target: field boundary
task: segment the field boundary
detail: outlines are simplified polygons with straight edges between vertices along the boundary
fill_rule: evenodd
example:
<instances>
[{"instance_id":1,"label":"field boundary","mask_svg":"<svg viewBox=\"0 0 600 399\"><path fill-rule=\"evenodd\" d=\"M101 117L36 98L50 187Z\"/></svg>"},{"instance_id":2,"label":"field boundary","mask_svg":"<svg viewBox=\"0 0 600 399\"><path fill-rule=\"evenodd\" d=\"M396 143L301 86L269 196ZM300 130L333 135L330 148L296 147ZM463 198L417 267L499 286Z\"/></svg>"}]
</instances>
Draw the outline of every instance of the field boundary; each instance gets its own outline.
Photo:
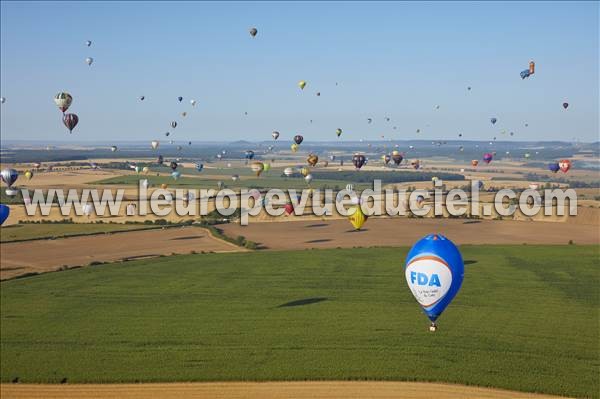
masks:
<instances>
[{"instance_id":1,"label":"field boundary","mask_svg":"<svg viewBox=\"0 0 600 399\"><path fill-rule=\"evenodd\" d=\"M396 397L407 399L428 399L432 397L440 399L454 399L472 397L487 399L557 399L569 397L509 390L498 388L435 382L429 382L370 380L363 381L353 380L310 380L306 381L245 381L158 383L90 384L0 384L0 391L2 398L27 398L36 397L70 399L96 399L104 397L134 398L198 399L202 398L255 399L272 399L284 397L294 399L322 398L335 399L356 399L366 397L374 399Z\"/></svg>"}]
</instances>

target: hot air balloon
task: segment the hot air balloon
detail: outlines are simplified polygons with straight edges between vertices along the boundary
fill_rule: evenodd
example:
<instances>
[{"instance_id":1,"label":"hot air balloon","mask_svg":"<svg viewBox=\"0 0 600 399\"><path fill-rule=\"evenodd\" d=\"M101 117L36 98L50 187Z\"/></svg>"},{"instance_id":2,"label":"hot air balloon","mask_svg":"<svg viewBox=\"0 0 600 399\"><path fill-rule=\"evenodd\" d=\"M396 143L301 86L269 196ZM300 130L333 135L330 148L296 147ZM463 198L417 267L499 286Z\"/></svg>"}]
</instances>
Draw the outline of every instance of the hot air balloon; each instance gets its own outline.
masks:
<instances>
[{"instance_id":1,"label":"hot air balloon","mask_svg":"<svg viewBox=\"0 0 600 399\"><path fill-rule=\"evenodd\" d=\"M35 168L36 170L40 168L41 167L41 163L37 162L33 163L34 170Z\"/></svg>"},{"instance_id":2,"label":"hot air balloon","mask_svg":"<svg viewBox=\"0 0 600 399\"><path fill-rule=\"evenodd\" d=\"M262 162L253 162L251 165L251 170L255 173L258 178L263 171L264 169L264 166Z\"/></svg>"},{"instance_id":3,"label":"hot air balloon","mask_svg":"<svg viewBox=\"0 0 600 399\"><path fill-rule=\"evenodd\" d=\"M364 214L359 204L357 204L348 209L348 219L354 228L356 230L360 230L366 221L368 216Z\"/></svg>"},{"instance_id":4,"label":"hot air balloon","mask_svg":"<svg viewBox=\"0 0 600 399\"><path fill-rule=\"evenodd\" d=\"M483 156L483 161L487 164L488 164L492 161L493 157L493 154L489 153L485 153Z\"/></svg>"},{"instance_id":5,"label":"hot air balloon","mask_svg":"<svg viewBox=\"0 0 600 399\"><path fill-rule=\"evenodd\" d=\"M195 164L196 169L199 173L200 172L203 170L204 166L203 164L198 162L198 163Z\"/></svg>"},{"instance_id":6,"label":"hot air balloon","mask_svg":"<svg viewBox=\"0 0 600 399\"><path fill-rule=\"evenodd\" d=\"M6 102L6 98L4 97L0 97L0 103L3 104Z\"/></svg>"},{"instance_id":7,"label":"hot air balloon","mask_svg":"<svg viewBox=\"0 0 600 399\"><path fill-rule=\"evenodd\" d=\"M249 160L253 159L255 155L254 151L250 150L246 150L245 153L245 158Z\"/></svg>"},{"instance_id":8,"label":"hot air balloon","mask_svg":"<svg viewBox=\"0 0 600 399\"><path fill-rule=\"evenodd\" d=\"M143 95L139 97L140 102L141 101L144 101L145 97L145 95L144 97Z\"/></svg>"},{"instance_id":9,"label":"hot air balloon","mask_svg":"<svg viewBox=\"0 0 600 399\"><path fill-rule=\"evenodd\" d=\"M264 172L268 172L271 168L271 165L267 163L263 163L263 170Z\"/></svg>"},{"instance_id":10,"label":"hot air balloon","mask_svg":"<svg viewBox=\"0 0 600 399\"><path fill-rule=\"evenodd\" d=\"M318 162L318 156L314 154L310 154L307 159L307 162L309 165L315 167Z\"/></svg>"},{"instance_id":11,"label":"hot air balloon","mask_svg":"<svg viewBox=\"0 0 600 399\"><path fill-rule=\"evenodd\" d=\"M337 130L336 128L336 133L337 137L340 137L342 133L342 129L338 128Z\"/></svg>"},{"instance_id":12,"label":"hot air balloon","mask_svg":"<svg viewBox=\"0 0 600 399\"><path fill-rule=\"evenodd\" d=\"M257 28L254 27L249 30L249 34L253 37L255 37L256 36L258 32Z\"/></svg>"},{"instance_id":13,"label":"hot air balloon","mask_svg":"<svg viewBox=\"0 0 600 399\"><path fill-rule=\"evenodd\" d=\"M140 166L136 165L135 167L134 165L134 169L137 174L139 174L142 168Z\"/></svg>"},{"instance_id":14,"label":"hot air balloon","mask_svg":"<svg viewBox=\"0 0 600 399\"><path fill-rule=\"evenodd\" d=\"M116 152L118 148L116 147L118 146L113 146L115 145L111 146L111 152Z\"/></svg>"},{"instance_id":15,"label":"hot air balloon","mask_svg":"<svg viewBox=\"0 0 600 399\"><path fill-rule=\"evenodd\" d=\"M403 156L399 151L395 150L392 153L391 159L392 159L395 165L400 165L403 160Z\"/></svg>"},{"instance_id":16,"label":"hot air balloon","mask_svg":"<svg viewBox=\"0 0 600 399\"><path fill-rule=\"evenodd\" d=\"M235 174L231 176L232 181L236 182L237 181L240 179L240 176L236 174Z\"/></svg>"},{"instance_id":17,"label":"hot air balloon","mask_svg":"<svg viewBox=\"0 0 600 399\"><path fill-rule=\"evenodd\" d=\"M171 175L174 180L178 180L181 175L181 172L177 171L173 171L171 174Z\"/></svg>"},{"instance_id":18,"label":"hot air balloon","mask_svg":"<svg viewBox=\"0 0 600 399\"><path fill-rule=\"evenodd\" d=\"M173 161L171 161L169 165L172 170L176 170L178 166L177 162Z\"/></svg>"},{"instance_id":19,"label":"hot air balloon","mask_svg":"<svg viewBox=\"0 0 600 399\"><path fill-rule=\"evenodd\" d=\"M0 204L0 225L2 225L8 218L10 213L10 209L9 206L2 204Z\"/></svg>"},{"instance_id":20,"label":"hot air balloon","mask_svg":"<svg viewBox=\"0 0 600 399\"><path fill-rule=\"evenodd\" d=\"M368 123L371 124L372 122L372 118L367 118Z\"/></svg>"},{"instance_id":21,"label":"hot air balloon","mask_svg":"<svg viewBox=\"0 0 600 399\"><path fill-rule=\"evenodd\" d=\"M72 133L72 131L76 126L78 123L78 116L72 113L68 113L63 115L63 124L68 128L70 133Z\"/></svg>"},{"instance_id":22,"label":"hot air balloon","mask_svg":"<svg viewBox=\"0 0 600 399\"><path fill-rule=\"evenodd\" d=\"M293 143L290 148L291 148L292 152L295 152L293 153L297 152L299 146L297 145L299 144Z\"/></svg>"},{"instance_id":23,"label":"hot air balloon","mask_svg":"<svg viewBox=\"0 0 600 399\"><path fill-rule=\"evenodd\" d=\"M530 158L531 154L530 156L530 152L529 154L528 152L524 154L524 156L526 159Z\"/></svg>"},{"instance_id":24,"label":"hot air balloon","mask_svg":"<svg viewBox=\"0 0 600 399\"><path fill-rule=\"evenodd\" d=\"M181 151L183 147L179 145L177 147L178 152L179 151Z\"/></svg>"},{"instance_id":25,"label":"hot air balloon","mask_svg":"<svg viewBox=\"0 0 600 399\"><path fill-rule=\"evenodd\" d=\"M305 182L308 184L310 184L311 183L313 179L313 175L309 173L309 174L304 177Z\"/></svg>"},{"instance_id":26,"label":"hot air balloon","mask_svg":"<svg viewBox=\"0 0 600 399\"><path fill-rule=\"evenodd\" d=\"M166 183L162 183L164 184L161 184L161 189L163 189L163 190L167 189L168 185Z\"/></svg>"},{"instance_id":27,"label":"hot air balloon","mask_svg":"<svg viewBox=\"0 0 600 399\"><path fill-rule=\"evenodd\" d=\"M569 103L566 102L565 101L562 105L564 109L567 109L569 107Z\"/></svg>"},{"instance_id":28,"label":"hot air balloon","mask_svg":"<svg viewBox=\"0 0 600 399\"><path fill-rule=\"evenodd\" d=\"M359 170L365 164L366 160L365 156L361 154L355 153L352 159L352 161L356 169Z\"/></svg>"},{"instance_id":29,"label":"hot air balloon","mask_svg":"<svg viewBox=\"0 0 600 399\"><path fill-rule=\"evenodd\" d=\"M153 149L157 149L159 146L159 141L157 140L153 140L151 143L152 150Z\"/></svg>"},{"instance_id":30,"label":"hot air balloon","mask_svg":"<svg viewBox=\"0 0 600 399\"><path fill-rule=\"evenodd\" d=\"M164 157L162 155L158 155L157 160L158 161L156 161L158 165L162 165L164 161ZM155 148L154 145L153 148ZM157 146L158 148L158 145Z\"/></svg>"},{"instance_id":31,"label":"hot air balloon","mask_svg":"<svg viewBox=\"0 0 600 399\"><path fill-rule=\"evenodd\" d=\"M307 83L304 81L302 80L298 82L298 85L302 91L304 89Z\"/></svg>"},{"instance_id":32,"label":"hot air balloon","mask_svg":"<svg viewBox=\"0 0 600 399\"><path fill-rule=\"evenodd\" d=\"M87 40L86 42L86 46L89 47L91 46L92 42L93 41Z\"/></svg>"},{"instance_id":33,"label":"hot air balloon","mask_svg":"<svg viewBox=\"0 0 600 399\"><path fill-rule=\"evenodd\" d=\"M187 116L187 112L183 112L181 113L182 117L186 117Z\"/></svg>"},{"instance_id":34,"label":"hot air balloon","mask_svg":"<svg viewBox=\"0 0 600 399\"><path fill-rule=\"evenodd\" d=\"M407 255L405 269L405 277L408 285L413 295L431 322L430 331L436 331L437 327L436 322L438 318L460 290L464 275L464 264L458 248L448 239L444 236L439 234L431 234L418 241L411 249Z\"/></svg>"},{"instance_id":35,"label":"hot air balloon","mask_svg":"<svg viewBox=\"0 0 600 399\"><path fill-rule=\"evenodd\" d=\"M177 126L177 122L176 121L172 121L171 123L171 127L174 128L178 127Z\"/></svg>"},{"instance_id":36,"label":"hot air balloon","mask_svg":"<svg viewBox=\"0 0 600 399\"><path fill-rule=\"evenodd\" d=\"M565 173L567 173L571 167L572 165L571 161L567 159L563 159L558 162L560 170Z\"/></svg>"},{"instance_id":37,"label":"hot air balloon","mask_svg":"<svg viewBox=\"0 0 600 399\"><path fill-rule=\"evenodd\" d=\"M94 61L95 60L91 57L87 57L85 60L85 61L88 66L92 66L91 65Z\"/></svg>"},{"instance_id":38,"label":"hot air balloon","mask_svg":"<svg viewBox=\"0 0 600 399\"><path fill-rule=\"evenodd\" d=\"M274 131L272 134L273 139L276 140L279 138L280 134L278 131Z\"/></svg>"},{"instance_id":39,"label":"hot air balloon","mask_svg":"<svg viewBox=\"0 0 600 399\"><path fill-rule=\"evenodd\" d=\"M295 143L295 144L300 145L303 141L303 136L301 135L296 135L296 137L295 135L293 139Z\"/></svg>"},{"instance_id":40,"label":"hot air balloon","mask_svg":"<svg viewBox=\"0 0 600 399\"><path fill-rule=\"evenodd\" d=\"M411 166L415 169L419 169L421 165L420 164L420 160L416 159L411 161Z\"/></svg>"},{"instance_id":41,"label":"hot air balloon","mask_svg":"<svg viewBox=\"0 0 600 399\"><path fill-rule=\"evenodd\" d=\"M305 167L302 167L300 170L300 174L301 172L302 176L306 177L310 172L309 168Z\"/></svg>"},{"instance_id":42,"label":"hot air balloon","mask_svg":"<svg viewBox=\"0 0 600 399\"><path fill-rule=\"evenodd\" d=\"M192 99L191 101L190 99L190 104L193 106L195 106L197 102L196 100Z\"/></svg>"},{"instance_id":43,"label":"hot air balloon","mask_svg":"<svg viewBox=\"0 0 600 399\"><path fill-rule=\"evenodd\" d=\"M71 95L69 93L65 92L60 92L54 97L54 101L57 106L63 113L69 108L71 104L73 99Z\"/></svg>"},{"instance_id":44,"label":"hot air balloon","mask_svg":"<svg viewBox=\"0 0 600 399\"><path fill-rule=\"evenodd\" d=\"M548 168L551 172L556 173L560 170L560 166L558 162L555 162L548 164Z\"/></svg>"},{"instance_id":45,"label":"hot air balloon","mask_svg":"<svg viewBox=\"0 0 600 399\"><path fill-rule=\"evenodd\" d=\"M472 159L471 164L473 167L477 167L479 162L478 160L473 160Z\"/></svg>"},{"instance_id":46,"label":"hot air balloon","mask_svg":"<svg viewBox=\"0 0 600 399\"><path fill-rule=\"evenodd\" d=\"M142 173L146 174L146 175L148 174L150 170L149 167L145 166L142 169Z\"/></svg>"},{"instance_id":47,"label":"hot air balloon","mask_svg":"<svg viewBox=\"0 0 600 399\"><path fill-rule=\"evenodd\" d=\"M490 119L490 121L493 125L496 124L497 120L498 119L494 117Z\"/></svg>"},{"instance_id":48,"label":"hot air balloon","mask_svg":"<svg viewBox=\"0 0 600 399\"><path fill-rule=\"evenodd\" d=\"M286 167L283 172L286 177L289 177L293 175L294 173L294 169L290 167Z\"/></svg>"},{"instance_id":49,"label":"hot air balloon","mask_svg":"<svg viewBox=\"0 0 600 399\"><path fill-rule=\"evenodd\" d=\"M389 164L389 163L391 160L391 156L387 154L383 155L382 154L382 159L385 165Z\"/></svg>"}]
</instances>

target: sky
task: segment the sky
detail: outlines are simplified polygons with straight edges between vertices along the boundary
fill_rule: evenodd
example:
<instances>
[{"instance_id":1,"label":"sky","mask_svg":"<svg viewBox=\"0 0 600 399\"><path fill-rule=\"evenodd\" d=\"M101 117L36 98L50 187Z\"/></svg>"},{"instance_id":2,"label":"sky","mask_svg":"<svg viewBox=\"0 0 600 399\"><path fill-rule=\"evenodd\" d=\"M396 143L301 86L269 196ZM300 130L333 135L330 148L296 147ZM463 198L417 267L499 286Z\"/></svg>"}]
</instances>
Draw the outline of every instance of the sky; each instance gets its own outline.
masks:
<instances>
[{"instance_id":1,"label":"sky","mask_svg":"<svg viewBox=\"0 0 600 399\"><path fill-rule=\"evenodd\" d=\"M168 130L174 140L199 141L270 140L272 130L280 131L282 140L288 140L301 133L307 141L335 141L337 127L343 130L340 140L377 139L447 139L488 140L495 136L500 140L599 140L599 2L144 2L1 2L0 93L7 101L1 105L1 139L108 141L161 139ZM68 111L79 115L79 124L70 136L52 99L60 90L70 92L75 100ZM518 74L534 59L537 73L523 81ZM308 82L304 91L297 87L300 79ZM253 39L248 32L254 26L259 34ZM85 57L94 57L92 66L86 66ZM179 122L176 130L170 127L171 120ZM188 100L198 101L193 108Z\"/></svg>"}]
</instances>

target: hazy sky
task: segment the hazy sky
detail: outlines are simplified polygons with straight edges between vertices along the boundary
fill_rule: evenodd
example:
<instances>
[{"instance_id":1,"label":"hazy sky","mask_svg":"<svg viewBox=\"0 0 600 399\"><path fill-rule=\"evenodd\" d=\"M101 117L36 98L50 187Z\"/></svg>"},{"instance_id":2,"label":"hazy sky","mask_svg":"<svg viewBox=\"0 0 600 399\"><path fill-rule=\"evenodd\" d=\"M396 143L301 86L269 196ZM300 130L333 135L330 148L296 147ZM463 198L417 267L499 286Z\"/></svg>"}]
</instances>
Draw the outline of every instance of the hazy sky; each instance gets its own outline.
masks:
<instances>
[{"instance_id":1,"label":"hazy sky","mask_svg":"<svg viewBox=\"0 0 600 399\"><path fill-rule=\"evenodd\" d=\"M460 131L466 139L508 138L511 130L516 140L598 140L599 100L599 2L429 2L329 2L238 2L218 3L202 2L1 2L1 95L8 99L1 107L1 139L71 139L52 98L59 91L69 91L75 99L69 111L79 115L80 121L72 136L78 140L152 140L170 130L175 140L268 140L273 129L281 132L281 140L288 140L296 133L304 134L305 140L336 140L335 128L343 128L342 139L379 138L455 139ZM524 81L519 77L531 58L536 61L536 74ZM296 86L299 79L309 83L303 92ZM96 60L90 68L83 62L88 55ZM257 27L258 36L252 39L247 30ZM176 129L169 128L172 120L180 122ZM193 98L199 103L193 109L188 101ZM571 103L568 111L561 108L564 101ZM491 116L499 119L494 127L489 122ZM94 41L89 49L84 43L87 39Z\"/></svg>"}]
</instances>

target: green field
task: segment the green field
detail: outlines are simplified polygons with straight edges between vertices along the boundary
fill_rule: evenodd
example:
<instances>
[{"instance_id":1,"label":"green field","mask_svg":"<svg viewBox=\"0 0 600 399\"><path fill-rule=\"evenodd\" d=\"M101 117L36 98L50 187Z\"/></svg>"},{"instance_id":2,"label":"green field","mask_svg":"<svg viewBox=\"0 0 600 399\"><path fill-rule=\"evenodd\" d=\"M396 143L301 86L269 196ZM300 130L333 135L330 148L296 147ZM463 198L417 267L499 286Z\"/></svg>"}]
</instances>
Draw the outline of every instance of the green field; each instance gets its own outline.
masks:
<instances>
[{"instance_id":1,"label":"green field","mask_svg":"<svg viewBox=\"0 0 600 399\"><path fill-rule=\"evenodd\" d=\"M0 229L0 242L6 242L48 238L55 238L82 235L145 229L152 228L144 225L106 224L85 224L63 223L46 223L42 224L25 224L5 226Z\"/></svg>"},{"instance_id":2,"label":"green field","mask_svg":"<svg viewBox=\"0 0 600 399\"><path fill-rule=\"evenodd\" d=\"M599 397L599 266L597 246L463 246L462 251L467 266L462 290L440 319L437 333L428 332L428 322L407 289L402 269L407 248L342 249L289 252L257 252L250 254L197 254L92 267L44 275L1 283L1 381L35 382L121 382L237 380L371 379L449 382L582 397Z\"/></svg>"},{"instance_id":3,"label":"green field","mask_svg":"<svg viewBox=\"0 0 600 399\"><path fill-rule=\"evenodd\" d=\"M289 178L281 177L272 173L262 175L258 178L251 176L241 176L240 180L234 182L230 176L224 176L221 180L227 188L233 189L240 188L247 188L268 189L272 188L287 189L295 189L299 190L311 187L317 189L329 188L336 189L344 189L349 181L329 179L313 180L309 187L301 177ZM156 187L166 183L170 188L179 187L183 188L208 189L217 189L217 179L211 179L182 176L176 182L172 177L165 175L158 176L154 175L145 175L123 175L97 181L89 184L94 185L107 185L111 184L122 185L138 185L141 179L148 179L149 185ZM354 185L356 189L362 189L372 187L372 183L360 183Z\"/></svg>"}]
</instances>

